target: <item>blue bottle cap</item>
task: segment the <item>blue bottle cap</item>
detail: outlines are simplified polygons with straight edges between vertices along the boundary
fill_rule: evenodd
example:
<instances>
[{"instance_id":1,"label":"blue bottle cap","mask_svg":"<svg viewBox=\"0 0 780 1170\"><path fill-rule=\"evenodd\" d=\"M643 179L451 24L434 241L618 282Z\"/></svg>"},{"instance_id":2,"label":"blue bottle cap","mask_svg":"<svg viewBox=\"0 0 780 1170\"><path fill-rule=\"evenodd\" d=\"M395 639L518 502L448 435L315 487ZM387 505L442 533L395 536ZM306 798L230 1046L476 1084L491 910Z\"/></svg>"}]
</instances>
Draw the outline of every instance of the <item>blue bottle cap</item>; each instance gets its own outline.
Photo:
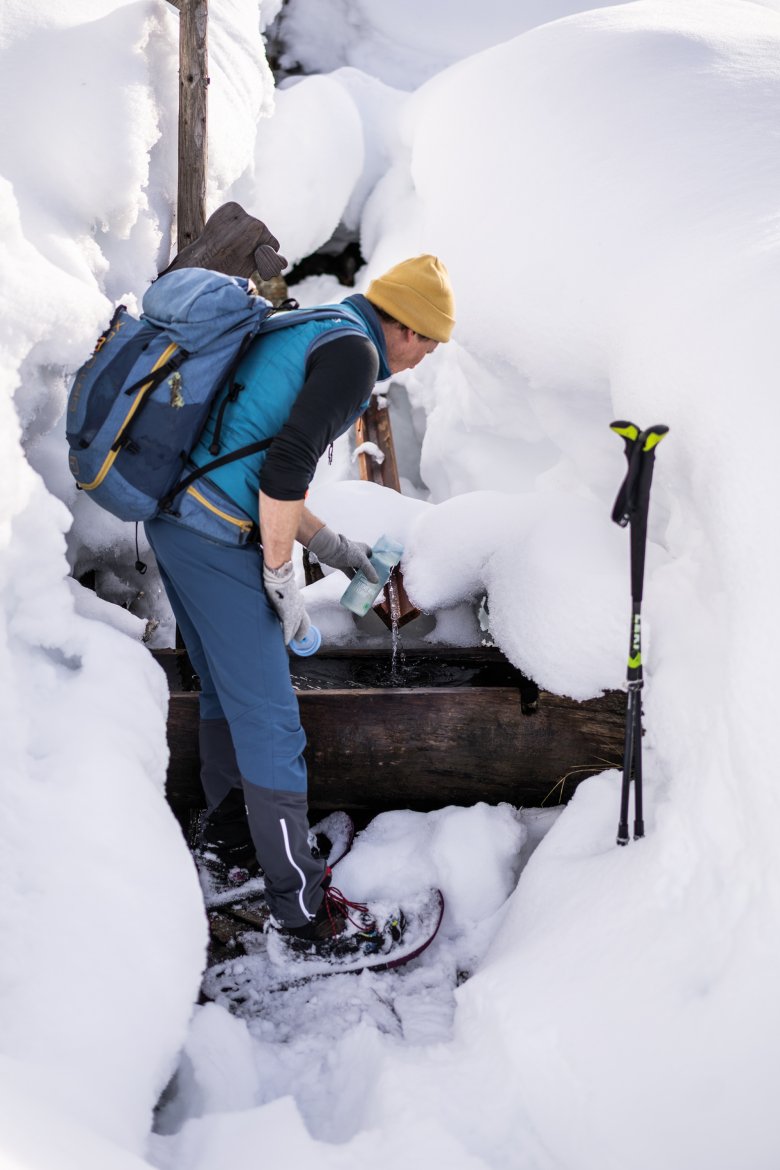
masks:
<instances>
[{"instance_id":1,"label":"blue bottle cap","mask_svg":"<svg viewBox=\"0 0 780 1170\"><path fill-rule=\"evenodd\" d=\"M311 625L306 635L300 640L292 640L289 645L291 650L297 655L303 657L311 656L319 650L322 640L319 629L315 626Z\"/></svg>"}]
</instances>

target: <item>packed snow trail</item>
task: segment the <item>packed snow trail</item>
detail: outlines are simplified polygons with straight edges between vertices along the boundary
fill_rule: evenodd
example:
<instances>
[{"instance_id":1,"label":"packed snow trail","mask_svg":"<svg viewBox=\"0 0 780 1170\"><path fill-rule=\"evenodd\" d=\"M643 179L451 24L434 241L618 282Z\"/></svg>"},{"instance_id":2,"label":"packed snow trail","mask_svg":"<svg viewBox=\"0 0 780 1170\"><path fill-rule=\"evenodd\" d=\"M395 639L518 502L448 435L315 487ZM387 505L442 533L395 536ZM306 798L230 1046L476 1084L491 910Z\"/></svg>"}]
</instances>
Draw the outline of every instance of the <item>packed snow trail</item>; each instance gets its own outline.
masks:
<instances>
[{"instance_id":1,"label":"packed snow trail","mask_svg":"<svg viewBox=\"0 0 780 1170\"><path fill-rule=\"evenodd\" d=\"M292 1093L311 1133L325 1141L346 1141L361 1128L360 1097L372 1079L372 1067L381 1062L386 1044L423 1047L451 1042L456 989L471 976L499 926L522 867L561 809L516 811L509 806L495 808L479 804L470 809L451 808L428 814L401 812L381 814L357 837L351 853L337 867L338 884L348 892L370 900L384 890L402 898L416 883L436 879L445 882L447 907L441 929L431 948L408 966L395 971L328 976L280 988L257 980L198 1009L177 1075L158 1111L153 1156L163 1166L180 1164L179 1133L187 1120L250 1100L257 1106Z\"/></svg>"}]
</instances>

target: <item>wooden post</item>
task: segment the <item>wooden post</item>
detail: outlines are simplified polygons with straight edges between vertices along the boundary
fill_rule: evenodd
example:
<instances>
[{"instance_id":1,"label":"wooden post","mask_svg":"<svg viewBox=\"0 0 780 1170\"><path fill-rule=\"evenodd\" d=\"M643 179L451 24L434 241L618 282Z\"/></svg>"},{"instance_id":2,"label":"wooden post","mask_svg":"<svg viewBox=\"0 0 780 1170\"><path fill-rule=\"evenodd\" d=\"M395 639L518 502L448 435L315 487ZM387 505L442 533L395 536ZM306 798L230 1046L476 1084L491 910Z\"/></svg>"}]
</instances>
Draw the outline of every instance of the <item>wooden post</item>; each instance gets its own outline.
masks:
<instances>
[{"instance_id":1,"label":"wooden post","mask_svg":"<svg viewBox=\"0 0 780 1170\"><path fill-rule=\"evenodd\" d=\"M372 443L383 453L384 459L380 464L368 454L362 453L358 455L360 478L392 489L401 494L400 481L388 408L380 408L377 398L373 396L367 409L355 424L357 444ZM395 616L391 611L391 604L387 599L374 610L386 625L391 629L394 615L400 628L420 615L420 611L413 606L406 593L400 571L396 570L392 576L388 591L392 589L394 593L392 609L396 611Z\"/></svg>"},{"instance_id":2,"label":"wooden post","mask_svg":"<svg viewBox=\"0 0 780 1170\"><path fill-rule=\"evenodd\" d=\"M380 408L376 396L372 396L368 408L355 424L357 444L371 443L378 447L384 456L384 460L380 464L369 454L361 452L358 456L360 478L392 489L401 493L400 481L388 408Z\"/></svg>"},{"instance_id":3,"label":"wooden post","mask_svg":"<svg viewBox=\"0 0 780 1170\"><path fill-rule=\"evenodd\" d=\"M206 219L207 140L207 87L209 83L207 46L208 0L176 0L180 13L179 57L178 197L177 206L177 246L179 253L202 233Z\"/></svg>"}]
</instances>

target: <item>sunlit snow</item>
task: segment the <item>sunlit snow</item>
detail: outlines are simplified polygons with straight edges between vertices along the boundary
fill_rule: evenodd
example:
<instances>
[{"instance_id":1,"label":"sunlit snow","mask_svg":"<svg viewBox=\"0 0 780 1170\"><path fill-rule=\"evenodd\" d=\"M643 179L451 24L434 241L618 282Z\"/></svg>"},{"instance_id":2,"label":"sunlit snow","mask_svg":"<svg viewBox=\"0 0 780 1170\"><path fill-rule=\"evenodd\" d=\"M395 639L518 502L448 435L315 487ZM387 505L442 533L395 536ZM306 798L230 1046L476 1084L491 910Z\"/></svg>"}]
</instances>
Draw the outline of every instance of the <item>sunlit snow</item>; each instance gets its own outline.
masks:
<instances>
[{"instance_id":1,"label":"sunlit snow","mask_svg":"<svg viewBox=\"0 0 780 1170\"><path fill-rule=\"evenodd\" d=\"M355 290L404 256L433 251L448 265L458 301L454 339L389 387L404 495L360 482L349 435L318 468L309 506L353 539L400 538L407 591L427 616L410 642L479 644L478 604L488 595L492 636L508 658L544 687L580 700L622 686L629 617L628 535L609 521L625 462L612 419L670 425L655 468L645 591L645 840L615 847L620 776L613 770L584 782L563 812L481 804L422 813L390 811L369 824L339 869L339 884L354 898L439 883L448 904L440 938L419 962L395 974L332 978L232 1014L218 1004L196 1006L207 933L195 870L164 798L166 685L142 641L170 645L173 627L156 572L135 576L135 533L78 493L67 469L63 417L69 380L120 300L133 309L174 245L178 17L165 0L39 0L5 5L0 20L0 501L0 725L4 757L0 827L0 1164L8 1167L197 1170L257 1165L518 1170L774 1170L780 1159L774 1100L779 1032L780 791L775 779L774 597L780 561L776 524L780 275L780 0L649 0L588 10L581 3L290 0L277 27L280 0L231 0L211 7L209 210L232 198L266 221L293 262L339 238L358 234L365 259ZM334 573L305 591L311 616L330 643L378 642L337 604L345 581ZM332 277L310 277L294 290L304 304L347 294ZM282 30L285 79L276 91L264 52ZM99 597L76 582L94 571Z\"/></svg>"}]
</instances>

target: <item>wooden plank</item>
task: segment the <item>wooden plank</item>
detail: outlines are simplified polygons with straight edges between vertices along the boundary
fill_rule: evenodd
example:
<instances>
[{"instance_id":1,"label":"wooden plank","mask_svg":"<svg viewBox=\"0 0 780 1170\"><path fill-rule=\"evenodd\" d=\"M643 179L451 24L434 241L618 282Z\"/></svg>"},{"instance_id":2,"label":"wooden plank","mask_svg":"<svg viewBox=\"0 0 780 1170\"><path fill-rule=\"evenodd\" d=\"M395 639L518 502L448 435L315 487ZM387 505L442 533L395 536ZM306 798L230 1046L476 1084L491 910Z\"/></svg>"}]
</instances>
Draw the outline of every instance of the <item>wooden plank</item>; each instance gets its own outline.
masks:
<instances>
[{"instance_id":1,"label":"wooden plank","mask_svg":"<svg viewBox=\"0 0 780 1170\"><path fill-rule=\"evenodd\" d=\"M543 692L536 713L523 716L517 687L494 687L352 689L298 692L302 723L308 739L309 797L311 808L345 808L375 810L383 808L430 808L481 801L531 807L565 802L581 780L610 766L621 767L623 742L625 699L620 691L582 704ZM194 692L171 695L168 725L171 759L168 778L168 796L183 824L192 809L203 806L198 777L198 694Z\"/></svg>"},{"instance_id":2,"label":"wooden plank","mask_svg":"<svg viewBox=\"0 0 780 1170\"><path fill-rule=\"evenodd\" d=\"M208 67L207 35L208 25L208 0L180 0L179 63L178 184L177 217L177 244L179 253L200 235L205 225L208 123L207 107Z\"/></svg>"}]
</instances>

